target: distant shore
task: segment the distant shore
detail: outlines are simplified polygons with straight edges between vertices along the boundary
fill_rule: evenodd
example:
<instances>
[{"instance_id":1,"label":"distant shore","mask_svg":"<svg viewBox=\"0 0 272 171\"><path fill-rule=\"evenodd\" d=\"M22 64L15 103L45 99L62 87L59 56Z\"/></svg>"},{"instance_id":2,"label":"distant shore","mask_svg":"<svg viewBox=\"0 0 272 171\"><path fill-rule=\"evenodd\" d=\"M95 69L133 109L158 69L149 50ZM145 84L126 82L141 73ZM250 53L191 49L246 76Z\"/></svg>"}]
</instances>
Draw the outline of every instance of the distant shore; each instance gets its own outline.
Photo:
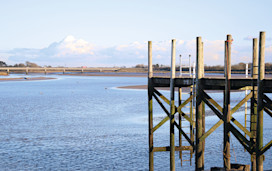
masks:
<instances>
[{"instance_id":1,"label":"distant shore","mask_svg":"<svg viewBox=\"0 0 272 171\"><path fill-rule=\"evenodd\" d=\"M101 76L116 77L147 77L147 74L143 73L132 73L134 74L128 73L111 73L105 72L102 72L98 73L84 73L68 74L58 74L61 75L78 76Z\"/></svg>"}]
</instances>

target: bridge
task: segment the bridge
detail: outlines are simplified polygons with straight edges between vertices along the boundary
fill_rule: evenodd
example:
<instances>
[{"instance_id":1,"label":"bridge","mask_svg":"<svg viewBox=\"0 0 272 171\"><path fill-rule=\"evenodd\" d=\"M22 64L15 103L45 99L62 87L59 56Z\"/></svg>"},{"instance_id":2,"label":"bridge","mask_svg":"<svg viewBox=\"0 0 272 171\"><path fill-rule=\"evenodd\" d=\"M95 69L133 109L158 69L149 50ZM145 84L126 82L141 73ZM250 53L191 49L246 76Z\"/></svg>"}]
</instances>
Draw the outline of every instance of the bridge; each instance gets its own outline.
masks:
<instances>
[{"instance_id":1,"label":"bridge","mask_svg":"<svg viewBox=\"0 0 272 171\"><path fill-rule=\"evenodd\" d=\"M32 72L33 73L42 72L45 74L49 73L50 72L61 72L64 74L68 72L78 72L82 73L87 72L114 72L119 70L121 68L113 67L95 67L91 68L75 67L0 67L0 71L5 72L7 72L7 74L12 73L23 73L28 74Z\"/></svg>"}]
</instances>

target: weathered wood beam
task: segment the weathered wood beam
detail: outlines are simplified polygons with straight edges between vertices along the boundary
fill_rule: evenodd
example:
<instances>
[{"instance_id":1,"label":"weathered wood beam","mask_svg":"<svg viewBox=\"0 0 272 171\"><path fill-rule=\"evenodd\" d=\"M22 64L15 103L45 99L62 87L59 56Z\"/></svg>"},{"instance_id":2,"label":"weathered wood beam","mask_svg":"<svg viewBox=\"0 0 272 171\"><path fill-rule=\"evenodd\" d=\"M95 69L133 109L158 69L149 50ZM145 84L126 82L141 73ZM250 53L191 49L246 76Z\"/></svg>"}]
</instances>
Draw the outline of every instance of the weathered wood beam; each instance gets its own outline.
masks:
<instances>
[{"instance_id":1,"label":"weathered wood beam","mask_svg":"<svg viewBox=\"0 0 272 171\"><path fill-rule=\"evenodd\" d=\"M175 102L174 98L175 96L175 77L176 69L175 65L176 51L176 41L174 38L172 41L171 59L171 68L170 85L170 122L170 170L173 171L175 170L175 143L174 128L175 118L174 116L176 112L175 106Z\"/></svg>"},{"instance_id":2,"label":"weathered wood beam","mask_svg":"<svg viewBox=\"0 0 272 171\"><path fill-rule=\"evenodd\" d=\"M252 154L252 149L250 147L250 141L249 141L244 137L245 136L241 134L235 127L230 124L230 130L232 133L244 148L251 154Z\"/></svg>"},{"instance_id":3,"label":"weathered wood beam","mask_svg":"<svg viewBox=\"0 0 272 171\"><path fill-rule=\"evenodd\" d=\"M152 132L153 126L153 101L152 96L153 98L153 93L154 89L152 81L153 74L152 61L152 42L150 41L148 41L148 116L149 124L148 123L149 130L149 170L152 171L154 170L154 152L153 135L153 130Z\"/></svg>"},{"instance_id":4,"label":"weathered wood beam","mask_svg":"<svg viewBox=\"0 0 272 171\"><path fill-rule=\"evenodd\" d=\"M182 147L178 146L175 146L175 151L188 151L192 149L194 148L191 146L180 146ZM154 152L161 152L170 151L170 146L165 146L167 147L154 147Z\"/></svg>"},{"instance_id":5,"label":"weathered wood beam","mask_svg":"<svg viewBox=\"0 0 272 171\"><path fill-rule=\"evenodd\" d=\"M251 92L253 93L250 104L251 103L250 122L250 131L252 135L250 139L251 145L251 146L253 150L251 157L252 158L251 163L252 171L256 171L257 170L256 159L256 132L257 114L257 88L258 70L258 40L259 39L255 38L253 40L253 45L252 62L252 66L251 70L252 70L251 74L252 80L252 87Z\"/></svg>"},{"instance_id":6,"label":"weathered wood beam","mask_svg":"<svg viewBox=\"0 0 272 171\"><path fill-rule=\"evenodd\" d=\"M257 112L257 136L256 141L257 147L256 155L257 171L263 171L263 156L260 152L260 151L263 146L263 81L265 74L265 32L260 32L259 45L259 49L258 74L258 89Z\"/></svg>"},{"instance_id":7,"label":"weathered wood beam","mask_svg":"<svg viewBox=\"0 0 272 171\"><path fill-rule=\"evenodd\" d=\"M267 144L267 145L260 149L260 153L261 155L267 151L272 145L272 140L268 143Z\"/></svg>"},{"instance_id":8,"label":"weathered wood beam","mask_svg":"<svg viewBox=\"0 0 272 171\"><path fill-rule=\"evenodd\" d=\"M167 110L156 95L155 94L153 95L156 100L161 107L167 115L167 117L166 117L161 121L154 127L152 128L152 132L154 132L160 127L167 121L169 120L170 112L167 111Z\"/></svg>"},{"instance_id":9,"label":"weathered wood beam","mask_svg":"<svg viewBox=\"0 0 272 171\"><path fill-rule=\"evenodd\" d=\"M203 143L199 141L203 134L203 118L202 120L203 114L203 109L202 111L203 106L203 102L201 94L202 85L201 82L202 77L203 79L204 73L204 66L202 44L202 39L201 37L197 37L196 42L197 49L196 52L196 73L197 71L196 78L196 152L195 150L196 171L204 170L204 164L203 160L204 156L204 152Z\"/></svg>"},{"instance_id":10,"label":"weathered wood beam","mask_svg":"<svg viewBox=\"0 0 272 171\"><path fill-rule=\"evenodd\" d=\"M231 51L232 37L231 35L227 35L227 39L225 42L225 70L224 68L225 74L225 81L224 100L224 104L223 111L224 117L223 115L224 125L224 138L223 145L224 143L223 154L224 168L229 169L231 169L230 160L230 126L229 128L231 116L230 103L230 94L231 86L230 82L231 74Z\"/></svg>"},{"instance_id":11,"label":"weathered wood beam","mask_svg":"<svg viewBox=\"0 0 272 171\"><path fill-rule=\"evenodd\" d=\"M236 106L232 108L230 114L231 112L231 115L234 113L244 104L251 98L252 98L252 94L254 93L250 92L246 97L239 102Z\"/></svg>"}]
</instances>

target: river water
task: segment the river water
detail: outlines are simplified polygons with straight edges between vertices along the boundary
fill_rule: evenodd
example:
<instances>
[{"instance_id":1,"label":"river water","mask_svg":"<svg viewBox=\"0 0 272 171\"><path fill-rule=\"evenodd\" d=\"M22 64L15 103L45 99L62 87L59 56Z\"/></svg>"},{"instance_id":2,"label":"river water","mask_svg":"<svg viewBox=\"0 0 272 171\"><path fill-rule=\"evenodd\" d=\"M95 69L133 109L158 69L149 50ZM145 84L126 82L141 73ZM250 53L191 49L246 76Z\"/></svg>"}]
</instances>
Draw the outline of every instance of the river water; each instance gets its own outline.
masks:
<instances>
[{"instance_id":1,"label":"river water","mask_svg":"<svg viewBox=\"0 0 272 171\"><path fill-rule=\"evenodd\" d=\"M148 170L148 131L147 90L128 90L115 88L120 86L135 85L142 85L147 83L147 79L139 77L103 77L65 76L49 75L56 80L0 82L1 105L0 112L0 170L124 170ZM205 156L205 168L223 165L222 152L223 131L221 126L207 138ZM232 135L233 144L231 148L232 162L236 159L238 163L250 164L250 157ZM169 124L168 122L154 133L154 146L169 146ZM155 170L169 170L169 152L157 152L154 158ZM265 116L264 143L271 141L272 131L271 119ZM194 159L191 167L189 162L183 162L182 168L176 152L176 170L194 170ZM154 103L155 125L165 115L158 105ZM264 163L264 170L272 169L272 158L271 149L266 152L266 159ZM218 121L217 116L208 116L206 120L206 130ZM234 93L233 98L234 103L244 97L244 93ZM233 116L243 123L243 112L239 112ZM223 94L215 93L210 95L219 101ZM161 91L168 97L170 96L168 91ZM189 155L184 155L184 159L189 159Z\"/></svg>"}]
</instances>

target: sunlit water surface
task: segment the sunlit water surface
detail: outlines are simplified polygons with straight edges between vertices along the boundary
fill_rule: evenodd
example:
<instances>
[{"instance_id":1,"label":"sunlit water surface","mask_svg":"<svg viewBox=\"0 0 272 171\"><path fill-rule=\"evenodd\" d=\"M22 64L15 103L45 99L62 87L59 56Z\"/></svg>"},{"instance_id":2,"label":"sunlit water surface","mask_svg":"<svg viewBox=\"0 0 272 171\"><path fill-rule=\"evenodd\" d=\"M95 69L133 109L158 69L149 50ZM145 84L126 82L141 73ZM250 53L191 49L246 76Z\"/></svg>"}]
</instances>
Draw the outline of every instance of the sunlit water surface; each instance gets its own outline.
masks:
<instances>
[{"instance_id":1,"label":"sunlit water surface","mask_svg":"<svg viewBox=\"0 0 272 171\"><path fill-rule=\"evenodd\" d=\"M59 79L42 81L28 81L0 82L1 101L0 116L0 170L148 170L148 131L147 90L123 90L115 87L130 85L142 85L147 83L147 78L119 77L75 77L50 75ZM223 165L222 149L223 134L222 125L207 138L205 154L205 168ZM232 162L250 164L250 155L246 152L233 136L231 148ZM169 124L168 122L154 133L154 146L169 146ZM169 170L169 153L165 152L155 153L154 161L156 170ZM264 143L270 142L272 133L271 119L265 115ZM158 123L165 115L158 105L154 102L154 124ZM265 169L272 169L272 158L271 149L266 152ZM206 130L219 120L216 116L210 116L206 118ZM194 157L191 166L189 161L183 162L182 170L194 170ZM237 103L244 97L244 93L233 93L233 103ZM242 110L233 116L243 123L244 117ZM222 93L210 94L215 99L222 102ZM180 161L176 152L176 168L181 170ZM168 97L170 96L168 91L161 91ZM184 154L183 159L189 159L189 155ZM186 99L187 94L182 96Z\"/></svg>"}]
</instances>

